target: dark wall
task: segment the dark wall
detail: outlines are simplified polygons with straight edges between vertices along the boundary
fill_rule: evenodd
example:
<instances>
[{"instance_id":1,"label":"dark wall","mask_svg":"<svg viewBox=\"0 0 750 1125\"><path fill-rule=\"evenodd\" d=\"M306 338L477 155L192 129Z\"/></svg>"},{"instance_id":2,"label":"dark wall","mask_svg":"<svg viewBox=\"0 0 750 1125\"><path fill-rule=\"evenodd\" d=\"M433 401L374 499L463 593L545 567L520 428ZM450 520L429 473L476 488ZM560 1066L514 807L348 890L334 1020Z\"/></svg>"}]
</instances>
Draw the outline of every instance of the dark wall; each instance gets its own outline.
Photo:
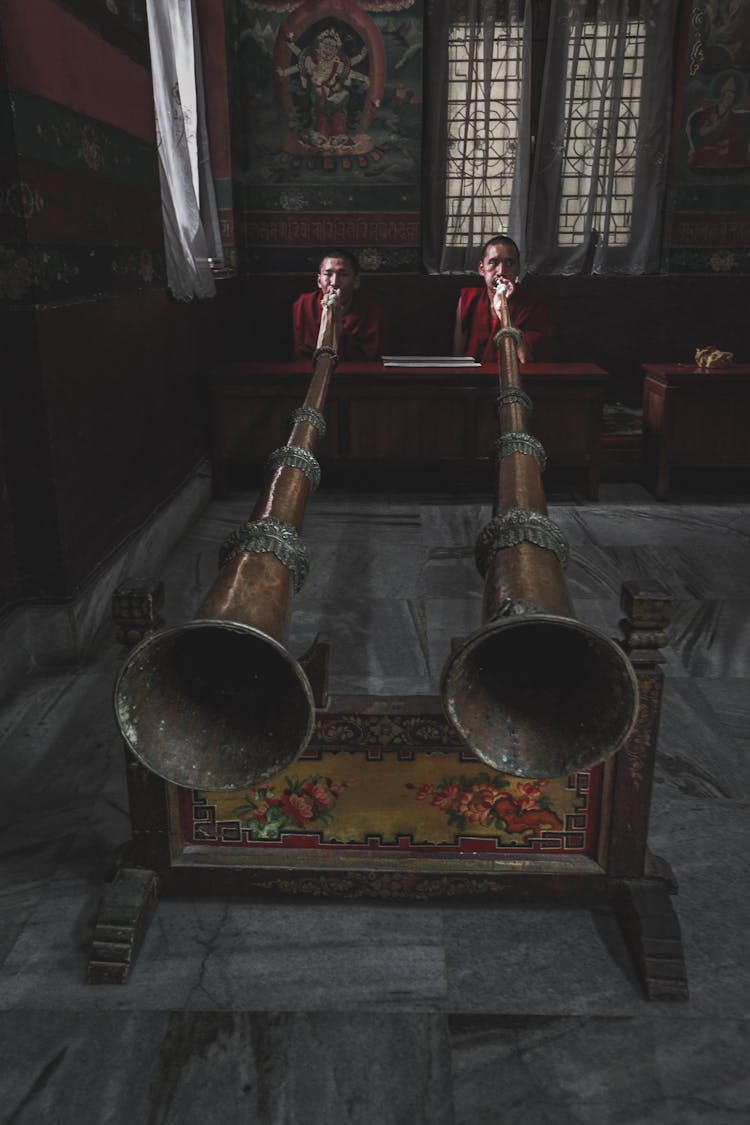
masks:
<instances>
[{"instance_id":1,"label":"dark wall","mask_svg":"<svg viewBox=\"0 0 750 1125\"><path fill-rule=\"evenodd\" d=\"M205 451L198 400L197 361L199 337L194 308L173 302L163 293L147 292L124 299L118 297L37 311L37 325L51 448L65 592L72 589L153 512L154 508L175 491Z\"/></svg>"},{"instance_id":2,"label":"dark wall","mask_svg":"<svg viewBox=\"0 0 750 1125\"><path fill-rule=\"evenodd\" d=\"M0 575L0 609L17 601L71 598L113 551L172 494L206 453L205 421L198 397L203 335L210 330L211 308L174 302L166 293L158 171L144 4L120 5L116 16L99 3L12 0L0 10L1 104L8 161L0 169L1 299L6 372L0 388L1 466L0 519L4 560Z\"/></svg>"},{"instance_id":3,"label":"dark wall","mask_svg":"<svg viewBox=\"0 0 750 1125\"><path fill-rule=\"evenodd\" d=\"M642 364L650 362L693 363L696 348L709 344L734 352L737 362L750 361L750 346L743 322L750 292L750 277L663 275L626 278L546 278L538 283L549 302L557 329L560 359L588 360L601 366L610 373L607 399L639 406L642 395Z\"/></svg>"}]
</instances>

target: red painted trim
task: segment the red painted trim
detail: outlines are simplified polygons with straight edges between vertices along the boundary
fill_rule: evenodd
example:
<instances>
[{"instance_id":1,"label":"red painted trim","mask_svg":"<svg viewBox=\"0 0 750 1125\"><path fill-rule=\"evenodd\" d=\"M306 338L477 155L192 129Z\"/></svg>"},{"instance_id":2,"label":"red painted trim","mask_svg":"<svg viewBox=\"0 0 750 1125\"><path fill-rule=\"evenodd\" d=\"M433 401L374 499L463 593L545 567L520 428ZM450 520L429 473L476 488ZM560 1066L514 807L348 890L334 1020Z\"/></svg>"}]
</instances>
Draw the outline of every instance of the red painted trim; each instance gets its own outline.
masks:
<instances>
[{"instance_id":1,"label":"red painted trim","mask_svg":"<svg viewBox=\"0 0 750 1125\"><path fill-rule=\"evenodd\" d=\"M688 56L692 9L691 0L681 0L678 12L675 51L675 66L670 158L669 163L668 182L673 185L678 177L685 89L688 79Z\"/></svg>"},{"instance_id":2,"label":"red painted trim","mask_svg":"<svg viewBox=\"0 0 750 1125\"><path fill-rule=\"evenodd\" d=\"M4 34L8 84L11 89L19 89L39 95L100 121L105 122L143 140L155 143L154 107L150 72L123 53L51 0L0 0L0 21Z\"/></svg>"},{"instance_id":3,"label":"red painted trim","mask_svg":"<svg viewBox=\"0 0 750 1125\"><path fill-rule=\"evenodd\" d=\"M200 32L208 130L213 174L216 179L231 179L232 170L231 159L231 140L228 99L226 34L223 5L213 0L197 0L197 9Z\"/></svg>"},{"instance_id":4,"label":"red painted trim","mask_svg":"<svg viewBox=\"0 0 750 1125\"><path fill-rule=\"evenodd\" d=\"M235 246L235 222L234 211L229 209L220 209L218 215L222 242L224 246Z\"/></svg>"},{"instance_id":5,"label":"red painted trim","mask_svg":"<svg viewBox=\"0 0 750 1125\"><path fill-rule=\"evenodd\" d=\"M419 244L421 215L417 212L374 213L300 212L269 212L247 211L241 214L241 227L245 245L305 246L344 245L411 246Z\"/></svg>"},{"instance_id":6,"label":"red painted trim","mask_svg":"<svg viewBox=\"0 0 750 1125\"><path fill-rule=\"evenodd\" d=\"M671 246L726 246L735 248L750 245L750 212L675 212L672 217L670 227Z\"/></svg>"},{"instance_id":7,"label":"red painted trim","mask_svg":"<svg viewBox=\"0 0 750 1125\"><path fill-rule=\"evenodd\" d=\"M30 242L152 246L161 245L163 235L160 191L157 179L151 188L120 182L89 173L31 161L23 161L19 166L19 177L33 188L41 203L39 210L27 218L27 235Z\"/></svg>"}]
</instances>

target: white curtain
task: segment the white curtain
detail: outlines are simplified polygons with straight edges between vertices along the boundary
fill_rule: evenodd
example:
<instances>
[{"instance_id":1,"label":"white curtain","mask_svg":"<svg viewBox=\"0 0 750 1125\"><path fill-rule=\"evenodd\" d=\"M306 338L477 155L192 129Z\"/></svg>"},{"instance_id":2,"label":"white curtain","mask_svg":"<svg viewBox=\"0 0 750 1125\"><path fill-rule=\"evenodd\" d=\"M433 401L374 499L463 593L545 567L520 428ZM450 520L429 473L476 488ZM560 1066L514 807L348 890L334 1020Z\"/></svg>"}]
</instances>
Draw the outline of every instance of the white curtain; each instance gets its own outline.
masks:
<instances>
[{"instance_id":1,"label":"white curtain","mask_svg":"<svg viewBox=\"0 0 750 1125\"><path fill-rule=\"evenodd\" d=\"M146 0L156 120L168 286L174 296L181 300L214 296L215 288L210 261L221 262L222 251L207 135L198 31L193 0Z\"/></svg>"},{"instance_id":2,"label":"white curtain","mask_svg":"<svg viewBox=\"0 0 750 1125\"><path fill-rule=\"evenodd\" d=\"M678 0L551 0L549 32L527 228L526 268L537 274L638 274L658 271L670 122L675 23Z\"/></svg>"}]
</instances>

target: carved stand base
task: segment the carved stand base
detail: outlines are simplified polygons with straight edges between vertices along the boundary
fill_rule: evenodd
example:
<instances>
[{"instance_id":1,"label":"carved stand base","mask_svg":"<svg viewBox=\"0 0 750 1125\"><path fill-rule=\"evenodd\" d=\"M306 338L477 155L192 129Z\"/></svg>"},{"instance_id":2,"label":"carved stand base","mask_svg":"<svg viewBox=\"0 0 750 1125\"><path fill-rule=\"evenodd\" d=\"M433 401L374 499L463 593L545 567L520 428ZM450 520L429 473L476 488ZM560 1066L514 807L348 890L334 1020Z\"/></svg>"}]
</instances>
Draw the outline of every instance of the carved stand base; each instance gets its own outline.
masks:
<instances>
[{"instance_id":1,"label":"carved stand base","mask_svg":"<svg viewBox=\"0 0 750 1125\"><path fill-rule=\"evenodd\" d=\"M124 984L128 978L158 902L158 883L156 873L142 868L119 868L113 881L105 888L94 931L91 956L87 972L87 982L96 984L109 983Z\"/></svg>"},{"instance_id":2,"label":"carved stand base","mask_svg":"<svg viewBox=\"0 0 750 1125\"><path fill-rule=\"evenodd\" d=\"M624 939L648 1000L687 1000L689 996L686 969L678 918L671 901L672 889L666 879L645 878L612 882L605 896L612 906L620 924ZM88 966L87 982L93 984L126 984L157 904L158 880L155 872L141 868L122 868L104 893L94 934L91 959ZM523 896L525 902L546 902L550 898L540 885L538 895ZM402 901L413 897L394 883L392 896ZM433 896L425 894L425 884L422 880L413 899L422 901ZM339 886L331 891L331 898L341 893L343 872L339 871ZM435 898L445 897L436 881ZM390 898L381 885L380 899ZM356 894L356 888L352 886L347 895ZM585 894L579 904L586 907Z\"/></svg>"},{"instance_id":3,"label":"carved stand base","mask_svg":"<svg viewBox=\"0 0 750 1125\"><path fill-rule=\"evenodd\" d=\"M287 830L289 847L279 834L255 838L235 806L245 799L244 813L257 807L257 795L247 794L223 808L219 794L199 794L173 785L147 770L130 754L127 767L133 837L113 882L106 888L96 923L87 978L90 983L126 983L160 894L218 895L289 894L410 901L470 898L495 902L613 908L648 1000L687 999L688 988L679 923L669 896L678 889L668 864L648 854L646 842L662 683L659 651L670 606L657 584L640 582L623 587L625 645L639 681L640 706L637 724L626 744L605 763L559 783L576 795L569 823L561 810L554 829L545 828L545 816L527 830L527 805L513 801L513 785L500 777L488 782L500 795L506 828L497 841L477 839L478 830L463 823L452 840L400 810L399 828L383 826L383 809L393 809L392 795L411 794L413 816L418 816L420 790L431 793L441 785L429 773L429 758L441 779L443 767L467 786L482 781L483 764L472 758L456 759L462 751L436 697L327 697L327 645L319 640L302 659L318 706L316 730L309 746L294 766L310 771L309 786L324 779L331 790L322 796L327 818L333 817L334 796L351 784L347 780L331 781L338 769L360 774L362 803L357 819L366 839L356 846L351 825L327 838L313 827L300 845L304 829ZM364 777L362 764L388 761L419 766L382 801L375 775ZM281 794L289 778L270 779L268 789ZM508 843L508 833L521 830L527 834ZM461 834L468 836L469 848L461 852ZM547 793L551 802L554 778Z\"/></svg>"},{"instance_id":4,"label":"carved stand base","mask_svg":"<svg viewBox=\"0 0 750 1125\"><path fill-rule=\"evenodd\" d=\"M669 889L664 881L645 879L625 881L614 899L614 906L625 940L638 972L647 997L651 1000L685 1000L689 999L687 978L679 922L671 901Z\"/></svg>"}]
</instances>

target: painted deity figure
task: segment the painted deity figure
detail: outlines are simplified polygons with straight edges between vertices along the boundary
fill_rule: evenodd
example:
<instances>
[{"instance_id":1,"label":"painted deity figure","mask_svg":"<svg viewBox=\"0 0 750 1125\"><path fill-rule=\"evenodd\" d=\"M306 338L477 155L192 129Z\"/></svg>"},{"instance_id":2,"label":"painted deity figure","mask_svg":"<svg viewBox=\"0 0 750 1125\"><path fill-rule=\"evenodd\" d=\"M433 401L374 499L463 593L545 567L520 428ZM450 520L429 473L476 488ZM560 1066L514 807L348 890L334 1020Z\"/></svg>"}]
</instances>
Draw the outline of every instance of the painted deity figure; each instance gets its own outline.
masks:
<instances>
[{"instance_id":1,"label":"painted deity figure","mask_svg":"<svg viewBox=\"0 0 750 1125\"><path fill-rule=\"evenodd\" d=\"M737 109L738 87L736 78L730 74L722 83L715 100L704 102L689 115L686 125L689 143L688 166L692 168L736 168L747 167L750 163L748 114Z\"/></svg>"},{"instance_id":2,"label":"painted deity figure","mask_svg":"<svg viewBox=\"0 0 750 1125\"><path fill-rule=\"evenodd\" d=\"M709 29L706 45L706 64L711 69L719 69L726 66L744 67L750 59L750 6L743 0L727 0L723 3L719 0L708 0L706 7L709 18Z\"/></svg>"},{"instance_id":3,"label":"painted deity figure","mask_svg":"<svg viewBox=\"0 0 750 1125\"><path fill-rule=\"evenodd\" d=\"M315 37L311 46L300 49L292 35L287 35L286 40L296 60L295 64L287 68L278 68L277 74L284 80L296 74L307 105L306 122L303 139L314 146L351 146L353 142L350 135L353 123L351 106L352 92L358 85L363 92L369 85L369 77L353 68L367 56L366 47L350 58L343 47L342 38L332 25L319 32Z\"/></svg>"}]
</instances>

